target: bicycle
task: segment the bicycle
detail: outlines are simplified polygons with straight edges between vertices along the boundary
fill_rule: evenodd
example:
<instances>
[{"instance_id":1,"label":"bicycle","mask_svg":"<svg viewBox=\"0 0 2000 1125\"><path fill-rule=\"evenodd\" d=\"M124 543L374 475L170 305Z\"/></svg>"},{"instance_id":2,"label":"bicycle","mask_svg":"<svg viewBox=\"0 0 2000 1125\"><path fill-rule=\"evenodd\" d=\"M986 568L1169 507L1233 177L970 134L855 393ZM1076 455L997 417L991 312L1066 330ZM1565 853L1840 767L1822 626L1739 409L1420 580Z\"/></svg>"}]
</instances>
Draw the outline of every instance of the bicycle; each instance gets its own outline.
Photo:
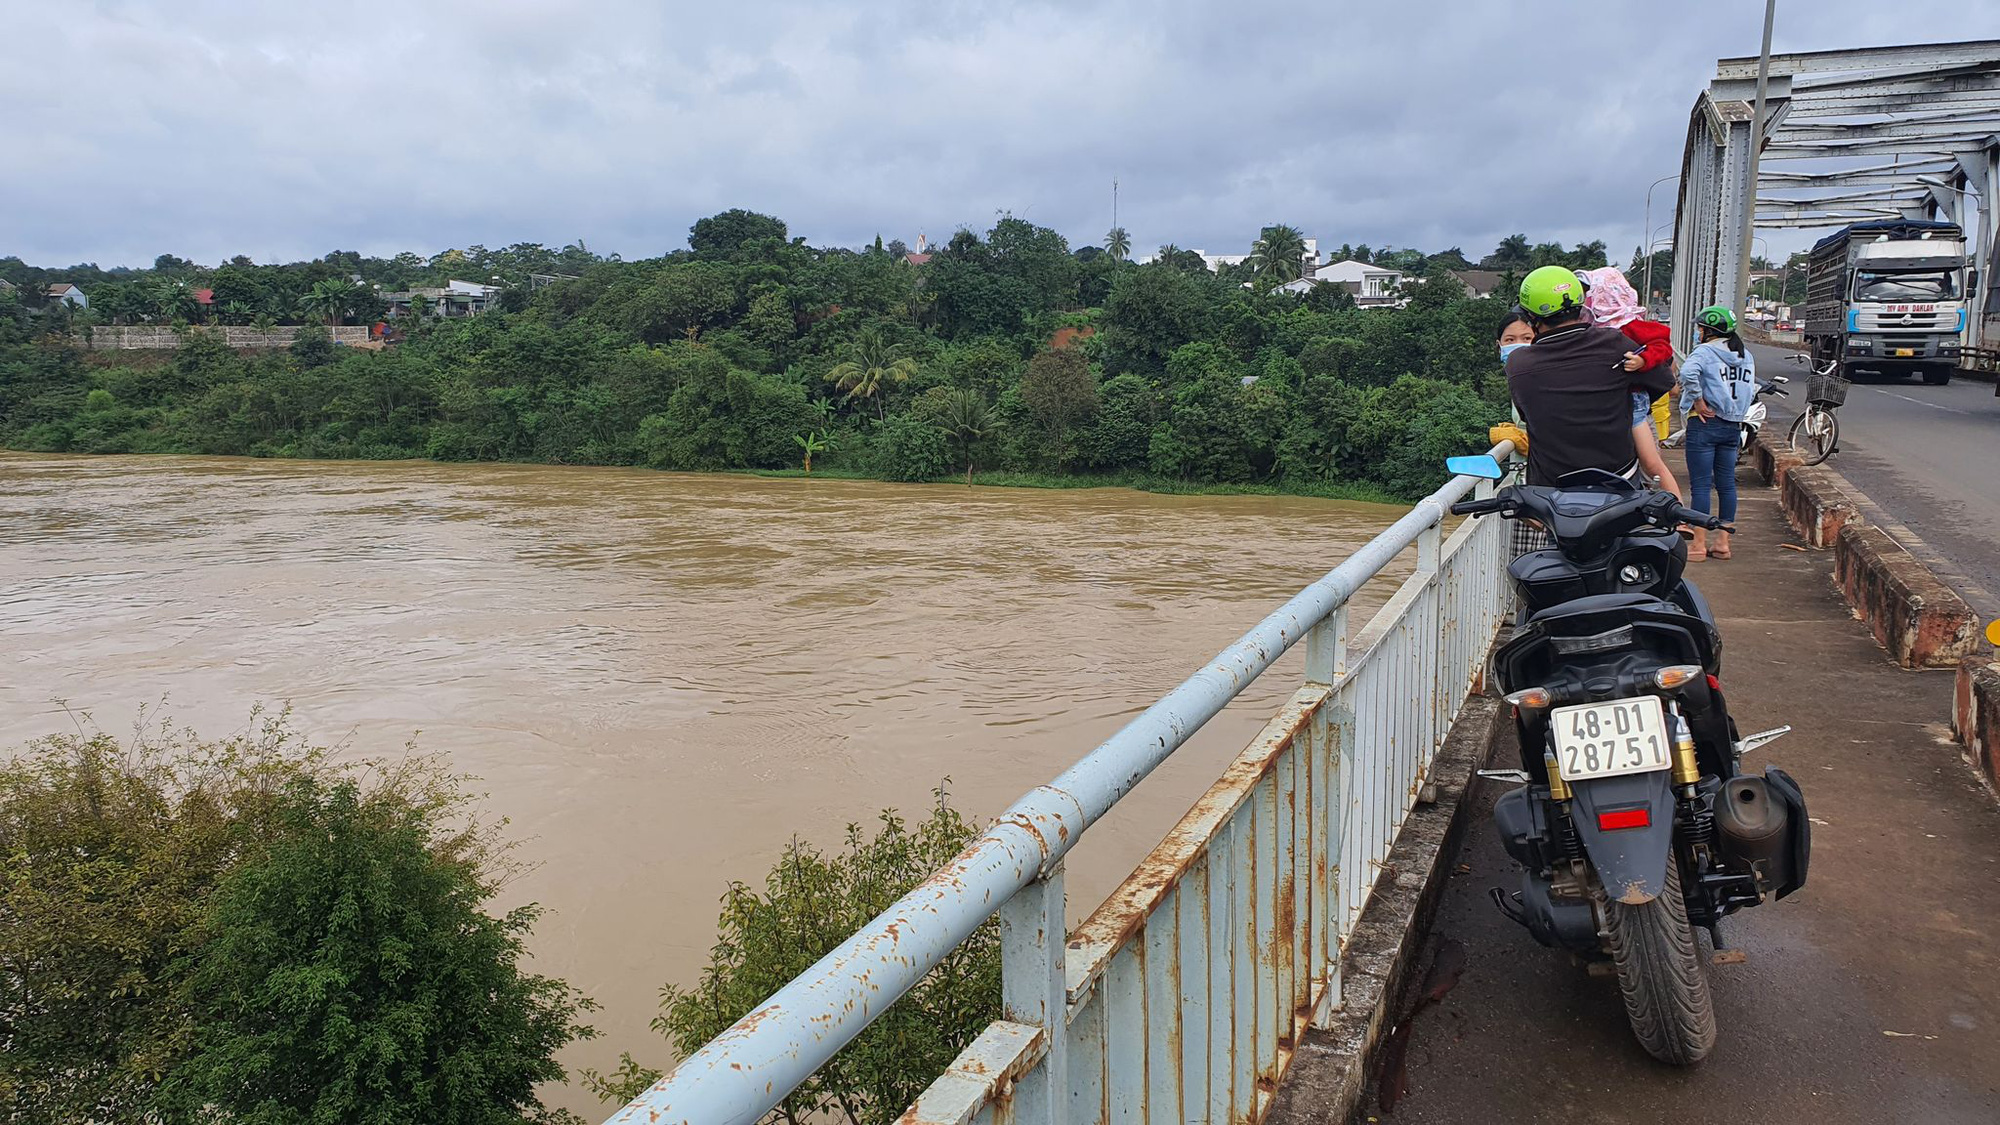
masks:
<instances>
[{"instance_id":1,"label":"bicycle","mask_svg":"<svg viewBox=\"0 0 2000 1125\"><path fill-rule=\"evenodd\" d=\"M1835 410L1844 403L1850 382L1840 376L1838 360L1828 360L1813 366L1813 375L1806 380L1807 407L1793 422L1788 432L1788 442L1806 465L1817 465L1827 460L1837 449L1839 429Z\"/></svg>"}]
</instances>

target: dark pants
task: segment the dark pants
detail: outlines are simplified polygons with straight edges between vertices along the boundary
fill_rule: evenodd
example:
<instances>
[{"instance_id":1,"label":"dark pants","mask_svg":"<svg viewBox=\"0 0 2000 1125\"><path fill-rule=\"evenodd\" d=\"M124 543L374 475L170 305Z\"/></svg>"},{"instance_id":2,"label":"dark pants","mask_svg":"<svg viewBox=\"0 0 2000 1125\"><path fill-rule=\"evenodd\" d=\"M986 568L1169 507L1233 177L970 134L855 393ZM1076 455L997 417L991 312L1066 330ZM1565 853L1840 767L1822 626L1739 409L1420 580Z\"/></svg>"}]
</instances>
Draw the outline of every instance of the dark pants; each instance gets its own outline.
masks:
<instances>
[{"instance_id":1,"label":"dark pants","mask_svg":"<svg viewBox=\"0 0 2000 1125\"><path fill-rule=\"evenodd\" d=\"M1697 511L1710 513L1709 495L1712 482L1717 496L1720 517L1731 524L1736 517L1737 501L1735 474L1740 447L1740 424L1718 418L1708 422L1696 416L1688 419L1684 445L1690 478L1690 506Z\"/></svg>"}]
</instances>

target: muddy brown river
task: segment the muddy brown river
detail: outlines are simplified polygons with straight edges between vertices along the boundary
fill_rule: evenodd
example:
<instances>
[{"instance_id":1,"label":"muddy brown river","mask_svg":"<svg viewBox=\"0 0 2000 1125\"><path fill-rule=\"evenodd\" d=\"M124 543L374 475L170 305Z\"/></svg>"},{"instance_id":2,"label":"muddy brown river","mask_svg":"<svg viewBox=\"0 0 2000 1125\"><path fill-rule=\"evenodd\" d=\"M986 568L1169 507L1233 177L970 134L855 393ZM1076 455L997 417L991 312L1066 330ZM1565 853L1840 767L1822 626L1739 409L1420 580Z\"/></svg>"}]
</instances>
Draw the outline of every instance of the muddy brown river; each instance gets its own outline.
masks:
<instances>
[{"instance_id":1,"label":"muddy brown river","mask_svg":"<svg viewBox=\"0 0 2000 1125\"><path fill-rule=\"evenodd\" d=\"M533 900L548 909L534 935L535 970L564 977L598 1000L601 1038L566 1051L568 1065L610 1066L625 1048L657 1066L672 1061L666 1044L646 1028L662 982L694 982L712 941L719 897L732 877L756 883L793 834L835 848L845 825L893 805L919 814L942 778L967 814L987 818L1079 757L1277 604L1395 518L1397 509L1300 498L1162 496L1119 490L1051 491L672 474L616 469L0 455L0 746L71 728L58 700L122 734L145 704L212 738L243 729L253 705L285 706L309 739L362 757L394 753L410 740L473 775L535 869L509 885L502 906ZM1295 651L1086 837L1070 864L1071 917L1081 917L1156 842L1297 682ZM572 1088L547 1097L596 1120L611 1109Z\"/></svg>"}]
</instances>

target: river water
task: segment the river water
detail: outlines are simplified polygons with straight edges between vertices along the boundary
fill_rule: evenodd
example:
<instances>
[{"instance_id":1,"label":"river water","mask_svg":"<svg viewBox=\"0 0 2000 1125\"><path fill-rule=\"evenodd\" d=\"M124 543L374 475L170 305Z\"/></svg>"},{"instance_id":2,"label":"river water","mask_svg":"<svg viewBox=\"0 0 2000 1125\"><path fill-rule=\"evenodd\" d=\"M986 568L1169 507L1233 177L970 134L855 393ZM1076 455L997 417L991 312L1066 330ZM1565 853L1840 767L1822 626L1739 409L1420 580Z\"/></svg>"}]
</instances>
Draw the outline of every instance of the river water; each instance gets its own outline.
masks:
<instances>
[{"instance_id":1,"label":"river water","mask_svg":"<svg viewBox=\"0 0 2000 1125\"><path fill-rule=\"evenodd\" d=\"M519 466L0 455L0 746L72 727L58 700L122 734L145 703L212 738L243 729L253 705L289 706L305 735L361 757L396 753L409 740L474 776L534 869L507 886L502 907L533 900L547 908L532 940L535 970L564 977L604 1005L592 1020L604 1034L565 1053L568 1064L608 1067L623 1048L658 1066L672 1060L647 1026L662 982L693 983L713 938L718 899L730 878L757 882L792 836L837 848L845 825L893 805L920 815L942 778L967 814L988 818L1096 744L1269 610L1394 519L1396 509L1299 498L1161 496L1120 490L1040 491ZM1085 914L1162 835L1297 683L1296 651L1089 834L1070 865L1071 917ZM596 1120L608 1109L573 1089L549 1097Z\"/></svg>"}]
</instances>

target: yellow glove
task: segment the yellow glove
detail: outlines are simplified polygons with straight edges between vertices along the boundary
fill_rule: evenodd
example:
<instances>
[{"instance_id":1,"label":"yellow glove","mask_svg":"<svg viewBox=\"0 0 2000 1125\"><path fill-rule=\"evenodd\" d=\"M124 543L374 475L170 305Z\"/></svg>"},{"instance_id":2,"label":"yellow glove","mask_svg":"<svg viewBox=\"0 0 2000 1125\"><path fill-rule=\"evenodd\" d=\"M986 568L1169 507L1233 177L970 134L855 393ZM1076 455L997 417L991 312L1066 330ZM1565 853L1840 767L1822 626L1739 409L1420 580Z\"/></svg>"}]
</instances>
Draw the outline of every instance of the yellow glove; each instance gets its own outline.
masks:
<instances>
[{"instance_id":1,"label":"yellow glove","mask_svg":"<svg viewBox=\"0 0 2000 1125\"><path fill-rule=\"evenodd\" d=\"M1516 453L1524 455L1528 452L1529 444L1528 436L1522 428L1509 423L1494 426L1489 429L1489 443L1496 444L1504 440L1513 442Z\"/></svg>"}]
</instances>

